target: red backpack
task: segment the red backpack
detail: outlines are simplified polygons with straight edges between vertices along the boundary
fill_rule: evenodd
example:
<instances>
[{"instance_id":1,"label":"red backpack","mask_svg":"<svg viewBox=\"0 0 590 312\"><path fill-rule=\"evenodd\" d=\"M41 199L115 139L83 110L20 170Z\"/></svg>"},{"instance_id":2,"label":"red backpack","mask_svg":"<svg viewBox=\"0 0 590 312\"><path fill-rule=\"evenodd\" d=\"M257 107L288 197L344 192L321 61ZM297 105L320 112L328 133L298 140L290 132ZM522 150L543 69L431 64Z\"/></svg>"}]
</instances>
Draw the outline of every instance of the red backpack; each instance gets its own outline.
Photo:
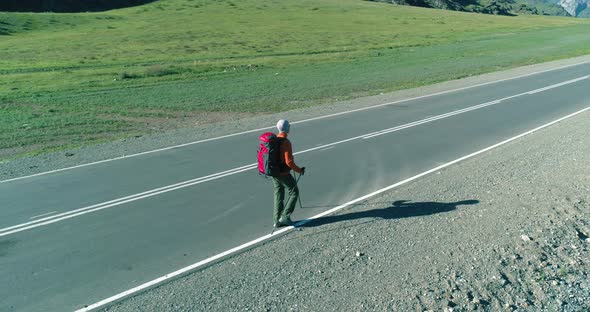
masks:
<instances>
[{"instance_id":1,"label":"red backpack","mask_svg":"<svg viewBox=\"0 0 590 312\"><path fill-rule=\"evenodd\" d=\"M273 132L267 132L262 134L259 138L259 146L257 155L258 165L258 170L260 174L265 176L276 177L280 175L280 154L279 156L280 145L283 140L277 137Z\"/></svg>"}]
</instances>

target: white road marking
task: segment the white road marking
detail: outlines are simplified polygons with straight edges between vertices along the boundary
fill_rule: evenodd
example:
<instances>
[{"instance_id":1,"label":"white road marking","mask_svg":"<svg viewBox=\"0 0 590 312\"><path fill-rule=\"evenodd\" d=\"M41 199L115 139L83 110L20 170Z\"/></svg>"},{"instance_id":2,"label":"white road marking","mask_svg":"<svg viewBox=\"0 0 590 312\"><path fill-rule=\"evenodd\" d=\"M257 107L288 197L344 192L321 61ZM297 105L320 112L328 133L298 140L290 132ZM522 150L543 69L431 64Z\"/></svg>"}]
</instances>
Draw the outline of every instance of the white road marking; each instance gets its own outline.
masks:
<instances>
[{"instance_id":1,"label":"white road marking","mask_svg":"<svg viewBox=\"0 0 590 312\"><path fill-rule=\"evenodd\" d=\"M316 117L298 121L291 122L291 124L295 124L324 119L351 113L373 109L389 105L421 99L450 93L488 85L511 80L518 79L535 75L558 70L573 67L590 63L590 61L586 61L578 63L567 65L555 68L540 71L513 77L478 84L440 92L384 103L362 108ZM93 162L34 174L0 181L0 183L4 183L40 176L93 165L120 160L143 155L174 149L216 140L237 136L271 129L275 128L271 126L252 130L201 140L149 151L124 156Z\"/></svg>"},{"instance_id":2,"label":"white road marking","mask_svg":"<svg viewBox=\"0 0 590 312\"><path fill-rule=\"evenodd\" d=\"M523 93L502 99L489 102L459 110L444 114L417 121L416 122L387 129L376 132L363 136L363 139L367 139L386 134L402 130L407 128L442 119L463 113L498 104L505 100L513 98L526 94L527 93Z\"/></svg>"},{"instance_id":3,"label":"white road marking","mask_svg":"<svg viewBox=\"0 0 590 312\"><path fill-rule=\"evenodd\" d=\"M43 214L31 217L30 219L35 219L51 214L55 213L58 211L53 211L51 212L50 212Z\"/></svg>"},{"instance_id":4,"label":"white road marking","mask_svg":"<svg viewBox=\"0 0 590 312\"><path fill-rule=\"evenodd\" d=\"M105 202L67 212L37 220L1 229L0 230L0 237L6 236L12 234L34 228L79 216L85 214L105 209L142 199L194 185L210 181L216 179L250 170L255 168L255 165L248 165L215 174L186 181L152 190L128 196Z\"/></svg>"},{"instance_id":5,"label":"white road marking","mask_svg":"<svg viewBox=\"0 0 590 312\"><path fill-rule=\"evenodd\" d=\"M68 219L85 214L121 205L127 203L150 197L206 182L247 171L256 168L257 164L256 163L193 179L128 196L82 208L37 220L0 229L0 237ZM527 92L522 93L497 100L458 110L403 125L358 136L300 151L293 155L297 155L317 150L323 150L334 147L336 145L360 139L367 139L386 134L395 132L445 118L468 112L500 103L506 100L529 94L532 92L536 93L555 88L555 86L562 86L590 78L590 75L545 87Z\"/></svg>"},{"instance_id":6,"label":"white road marking","mask_svg":"<svg viewBox=\"0 0 590 312\"><path fill-rule=\"evenodd\" d=\"M494 105L499 104L504 101L525 95L530 95L545 91L562 86L570 84L584 80L590 78L590 76L586 76L574 79L535 90L507 97L497 100L466 108L448 113L425 119L408 124L388 129L383 130L364 136L363 139L367 139L382 135L387 134L411 127L456 115L478 109Z\"/></svg>"},{"instance_id":7,"label":"white road marking","mask_svg":"<svg viewBox=\"0 0 590 312\"><path fill-rule=\"evenodd\" d=\"M555 88L565 85L573 83L584 80L589 78L590 76L586 76L575 79L556 84L546 87L542 88L529 92L527 93L531 95L541 92L542 92Z\"/></svg>"},{"instance_id":8,"label":"white road marking","mask_svg":"<svg viewBox=\"0 0 590 312\"><path fill-rule=\"evenodd\" d=\"M455 164L481 154L535 132L572 117L586 111L590 110L590 106L581 110L511 138L473 153L454 160L414 176L348 202L342 205L316 215L308 219L297 222L295 227L292 226L281 229L272 234L268 234L238 246L216 255L170 273L138 286L105 299L93 304L89 305L82 309L77 310L76 312L84 312L96 309L147 289L158 284L212 263L225 257L231 255L282 234L304 224L319 218L333 213L352 205L398 187L412 181Z\"/></svg>"}]
</instances>

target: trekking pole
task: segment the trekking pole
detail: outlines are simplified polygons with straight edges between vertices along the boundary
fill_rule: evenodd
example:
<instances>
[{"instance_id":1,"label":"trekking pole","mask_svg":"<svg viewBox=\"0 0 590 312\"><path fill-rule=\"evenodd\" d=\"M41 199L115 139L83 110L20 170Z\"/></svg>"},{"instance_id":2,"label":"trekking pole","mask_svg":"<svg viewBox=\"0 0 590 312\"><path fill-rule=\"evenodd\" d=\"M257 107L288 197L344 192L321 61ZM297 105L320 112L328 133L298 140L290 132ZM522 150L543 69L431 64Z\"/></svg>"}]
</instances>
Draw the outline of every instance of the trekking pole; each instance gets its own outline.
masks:
<instances>
[{"instance_id":1,"label":"trekking pole","mask_svg":"<svg viewBox=\"0 0 590 312\"><path fill-rule=\"evenodd\" d=\"M300 208L303 209L301 201L301 196L299 193L299 198L298 198L299 200ZM299 186L297 185L300 178L301 178L302 174L299 174L297 179L296 182L297 187Z\"/></svg>"},{"instance_id":2,"label":"trekking pole","mask_svg":"<svg viewBox=\"0 0 590 312\"><path fill-rule=\"evenodd\" d=\"M300 177L301 179L301 174L299 174L296 180L296 186L298 189L298 184ZM286 203L288 203L292 195L290 193L289 196L285 202ZM300 207L302 207L301 204L301 197L299 193L299 197L298 200L299 198Z\"/></svg>"}]
</instances>

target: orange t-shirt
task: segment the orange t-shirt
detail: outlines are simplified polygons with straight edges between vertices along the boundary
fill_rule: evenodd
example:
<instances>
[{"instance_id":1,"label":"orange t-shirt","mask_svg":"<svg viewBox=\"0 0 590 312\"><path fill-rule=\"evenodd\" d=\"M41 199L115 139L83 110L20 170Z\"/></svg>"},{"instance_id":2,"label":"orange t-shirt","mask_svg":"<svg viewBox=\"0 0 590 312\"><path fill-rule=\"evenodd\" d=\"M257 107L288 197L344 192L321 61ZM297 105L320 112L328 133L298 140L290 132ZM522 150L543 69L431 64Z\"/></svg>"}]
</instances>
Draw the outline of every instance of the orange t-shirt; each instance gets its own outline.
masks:
<instances>
[{"instance_id":1,"label":"orange t-shirt","mask_svg":"<svg viewBox=\"0 0 590 312\"><path fill-rule=\"evenodd\" d=\"M284 139L281 145L279 150L281 163L285 164L291 169L298 173L302 172L301 168L295 164L293 155L291 142L287 138L287 133L283 132L280 132L277 137ZM290 172L282 172L281 175L288 175Z\"/></svg>"}]
</instances>

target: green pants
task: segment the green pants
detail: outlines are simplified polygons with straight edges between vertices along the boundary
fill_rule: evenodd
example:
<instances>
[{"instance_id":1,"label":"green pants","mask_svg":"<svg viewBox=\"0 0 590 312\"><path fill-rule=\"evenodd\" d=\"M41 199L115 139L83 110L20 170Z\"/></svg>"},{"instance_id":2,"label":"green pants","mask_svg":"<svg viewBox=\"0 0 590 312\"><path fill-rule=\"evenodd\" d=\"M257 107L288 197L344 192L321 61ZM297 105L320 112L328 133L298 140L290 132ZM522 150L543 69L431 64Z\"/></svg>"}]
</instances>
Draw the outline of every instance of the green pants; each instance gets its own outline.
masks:
<instances>
[{"instance_id":1,"label":"green pants","mask_svg":"<svg viewBox=\"0 0 590 312\"><path fill-rule=\"evenodd\" d=\"M273 177L274 193L274 222L277 223L280 217L285 216L290 216L294 210L299 197L299 192L295 178L290 174L285 176ZM289 199L286 204L284 203L285 197L285 190L289 191L288 192Z\"/></svg>"}]
</instances>

